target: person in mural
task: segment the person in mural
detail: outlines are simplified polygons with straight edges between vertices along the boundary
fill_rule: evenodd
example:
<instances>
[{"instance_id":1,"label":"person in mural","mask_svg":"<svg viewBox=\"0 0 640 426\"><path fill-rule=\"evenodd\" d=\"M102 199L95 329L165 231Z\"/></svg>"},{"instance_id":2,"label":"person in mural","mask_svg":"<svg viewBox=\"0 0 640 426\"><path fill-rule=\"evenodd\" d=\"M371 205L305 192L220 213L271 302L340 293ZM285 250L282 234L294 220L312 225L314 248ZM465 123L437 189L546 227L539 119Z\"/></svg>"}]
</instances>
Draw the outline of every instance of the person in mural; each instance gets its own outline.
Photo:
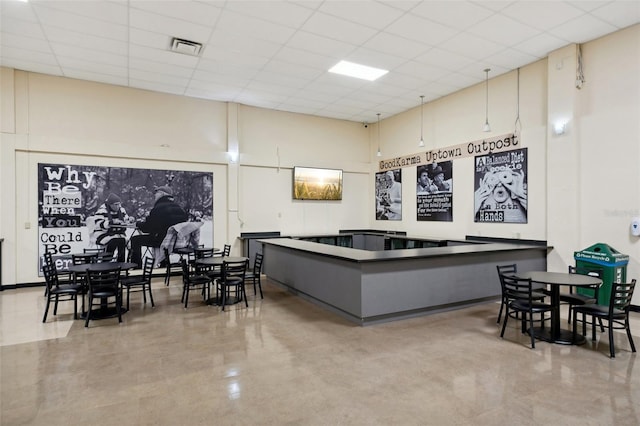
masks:
<instances>
[{"instance_id":1,"label":"person in mural","mask_svg":"<svg viewBox=\"0 0 640 426\"><path fill-rule=\"evenodd\" d=\"M432 185L432 182L429 175L430 174L427 166L419 166L417 171L418 175L417 184L417 194L428 194L432 192L437 191L436 187Z\"/></svg>"},{"instance_id":2,"label":"person in mural","mask_svg":"<svg viewBox=\"0 0 640 426\"><path fill-rule=\"evenodd\" d=\"M141 263L142 250L142 246L156 247L160 246L167 232L167 229L171 226L188 220L188 216L184 209L174 201L173 190L168 186L160 186L155 191L155 203L148 216L144 222L138 223L138 229L146 234L135 235L131 239L131 261L140 267Z\"/></svg>"},{"instance_id":3,"label":"person in mural","mask_svg":"<svg viewBox=\"0 0 640 426\"><path fill-rule=\"evenodd\" d=\"M445 173L440 165L434 165L431 171L431 175L432 183L436 190L431 192L451 192L451 183L449 180L445 180Z\"/></svg>"},{"instance_id":4,"label":"person in mural","mask_svg":"<svg viewBox=\"0 0 640 426\"><path fill-rule=\"evenodd\" d=\"M122 205L120 197L111 192L103 204L96 210L95 214L87 218L87 224L90 236L90 242L105 247L107 252L112 253L117 252L117 259L120 263L125 261L126 236L125 235L126 227L117 225L124 225L132 223L135 219L128 215Z\"/></svg>"},{"instance_id":5,"label":"person in mural","mask_svg":"<svg viewBox=\"0 0 640 426\"><path fill-rule=\"evenodd\" d=\"M385 173L385 180L386 190L383 195L378 197L378 206L384 209L384 212L382 216L389 220L401 220L402 204L402 184L396 180L394 172L390 170Z\"/></svg>"},{"instance_id":6,"label":"person in mural","mask_svg":"<svg viewBox=\"0 0 640 426\"><path fill-rule=\"evenodd\" d=\"M518 223L526 223L527 219L527 191L525 181L525 176L523 170L517 171L513 170L505 166L502 166L492 169L485 174L480 182L479 188L475 191L475 200L476 218L482 210L504 212L505 222Z\"/></svg>"}]
</instances>

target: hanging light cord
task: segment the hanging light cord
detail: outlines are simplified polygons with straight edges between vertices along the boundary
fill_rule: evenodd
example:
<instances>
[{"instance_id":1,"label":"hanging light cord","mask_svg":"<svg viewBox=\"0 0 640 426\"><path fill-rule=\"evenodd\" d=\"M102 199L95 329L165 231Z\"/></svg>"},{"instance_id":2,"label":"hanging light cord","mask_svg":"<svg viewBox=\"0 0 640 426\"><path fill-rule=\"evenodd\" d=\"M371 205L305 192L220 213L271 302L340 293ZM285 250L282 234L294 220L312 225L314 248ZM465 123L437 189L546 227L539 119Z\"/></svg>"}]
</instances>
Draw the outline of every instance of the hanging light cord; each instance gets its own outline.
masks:
<instances>
[{"instance_id":1,"label":"hanging light cord","mask_svg":"<svg viewBox=\"0 0 640 426\"><path fill-rule=\"evenodd\" d=\"M514 125L514 134L519 134L521 130L522 125L521 124L519 109L520 99L520 68L518 68L517 71L517 97L516 112L517 110L516 119Z\"/></svg>"},{"instance_id":2,"label":"hanging light cord","mask_svg":"<svg viewBox=\"0 0 640 426\"><path fill-rule=\"evenodd\" d=\"M378 147L377 156L381 156L380 145L380 113L377 113L377 121L378 139Z\"/></svg>"},{"instance_id":3,"label":"hanging light cord","mask_svg":"<svg viewBox=\"0 0 640 426\"><path fill-rule=\"evenodd\" d=\"M584 75L583 72L583 67L582 56L581 45L577 45L577 58L576 81L576 87L577 89L581 89L585 81Z\"/></svg>"},{"instance_id":4,"label":"hanging light cord","mask_svg":"<svg viewBox=\"0 0 640 426\"><path fill-rule=\"evenodd\" d=\"M423 131L424 127L424 116L423 112L424 102L424 95L422 95L420 96L421 100L421 123L420 142L420 146L423 147L424 145Z\"/></svg>"}]
</instances>

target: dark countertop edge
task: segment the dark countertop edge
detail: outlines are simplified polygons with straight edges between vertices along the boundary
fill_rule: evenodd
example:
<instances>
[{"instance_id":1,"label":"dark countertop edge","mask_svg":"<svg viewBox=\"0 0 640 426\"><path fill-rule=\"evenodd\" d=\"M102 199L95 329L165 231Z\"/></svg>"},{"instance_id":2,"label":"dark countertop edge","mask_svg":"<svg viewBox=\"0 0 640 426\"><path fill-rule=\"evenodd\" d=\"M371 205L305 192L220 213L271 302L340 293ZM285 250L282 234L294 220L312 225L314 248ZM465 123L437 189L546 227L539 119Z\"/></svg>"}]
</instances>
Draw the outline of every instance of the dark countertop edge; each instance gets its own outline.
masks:
<instances>
[{"instance_id":1,"label":"dark countertop edge","mask_svg":"<svg viewBox=\"0 0 640 426\"><path fill-rule=\"evenodd\" d=\"M359 263L398 260L411 260L425 258L443 257L454 255L468 255L506 251L529 250L541 250L550 251L554 247L537 245L497 243L459 245L447 247L440 247L371 251L330 245L287 238L272 238L258 241L264 244L287 248L298 251L311 253L332 258Z\"/></svg>"}]
</instances>

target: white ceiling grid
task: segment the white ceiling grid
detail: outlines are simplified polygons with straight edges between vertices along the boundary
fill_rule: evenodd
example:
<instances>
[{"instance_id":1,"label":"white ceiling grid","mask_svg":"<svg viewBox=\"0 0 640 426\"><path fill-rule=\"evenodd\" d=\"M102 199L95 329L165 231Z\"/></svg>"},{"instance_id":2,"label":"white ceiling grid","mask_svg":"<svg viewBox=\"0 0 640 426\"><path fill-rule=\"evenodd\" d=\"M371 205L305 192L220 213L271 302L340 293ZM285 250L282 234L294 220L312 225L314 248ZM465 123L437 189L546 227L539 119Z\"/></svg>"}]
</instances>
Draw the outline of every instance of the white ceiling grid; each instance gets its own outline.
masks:
<instances>
[{"instance_id":1,"label":"white ceiling grid","mask_svg":"<svg viewBox=\"0 0 640 426\"><path fill-rule=\"evenodd\" d=\"M420 105L420 94L428 101L484 81L484 68L491 68L490 76L494 77L545 57L551 51L571 43L583 43L640 22L640 0L593 1L383 1L361 0L224 1L160 0L69 0L0 0L0 65L16 69L195 97L361 122L374 122L378 112L387 117ZM342 59L389 70L388 74L373 82L327 73L328 69ZM199 57L169 52L172 37L203 43L204 48Z\"/></svg>"}]
</instances>

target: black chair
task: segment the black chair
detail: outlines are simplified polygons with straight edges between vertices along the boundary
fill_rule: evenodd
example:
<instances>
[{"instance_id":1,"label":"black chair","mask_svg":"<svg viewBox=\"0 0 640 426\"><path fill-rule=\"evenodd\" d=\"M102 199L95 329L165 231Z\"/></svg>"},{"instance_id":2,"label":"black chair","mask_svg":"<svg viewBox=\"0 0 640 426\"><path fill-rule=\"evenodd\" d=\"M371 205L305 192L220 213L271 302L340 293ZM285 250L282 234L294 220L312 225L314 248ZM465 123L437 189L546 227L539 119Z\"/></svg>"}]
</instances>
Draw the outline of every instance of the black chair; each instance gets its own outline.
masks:
<instances>
[{"instance_id":1,"label":"black chair","mask_svg":"<svg viewBox=\"0 0 640 426\"><path fill-rule=\"evenodd\" d=\"M503 289L503 293L510 295L508 303L506 305L505 315L500 337L503 338L509 316L518 320L517 314L522 314L521 325L522 333L529 332L531 339L531 349L535 348L535 336L533 314L541 314L541 323L544 328L544 314L551 311L553 309L552 305L536 300L536 294L531 279L518 278L511 275L500 274L500 279ZM528 331L526 324L528 319L529 325Z\"/></svg>"},{"instance_id":2,"label":"black chair","mask_svg":"<svg viewBox=\"0 0 640 426\"><path fill-rule=\"evenodd\" d=\"M115 253L116 252L110 252L102 251L104 252L99 252L94 254L93 261L95 263L109 262L113 262L116 261L117 257Z\"/></svg>"},{"instance_id":3,"label":"black chair","mask_svg":"<svg viewBox=\"0 0 640 426\"><path fill-rule=\"evenodd\" d=\"M118 318L118 322L122 323L122 289L120 283L121 268L117 267L101 271L87 271L88 291L88 309L86 316L85 327L88 327L90 319L97 319L96 315L99 314L99 318L103 318L112 315L107 315L109 305L113 304L115 312ZM109 302L109 298L113 298L113 302ZM98 299L98 302L93 302ZM99 309L92 309L95 307Z\"/></svg>"},{"instance_id":4,"label":"black chair","mask_svg":"<svg viewBox=\"0 0 640 426\"><path fill-rule=\"evenodd\" d=\"M164 252L166 264L166 268L164 282L167 287L170 282L170 278L173 272L181 272L181 261L171 262L169 250L167 248L163 248Z\"/></svg>"},{"instance_id":5,"label":"black chair","mask_svg":"<svg viewBox=\"0 0 640 426\"><path fill-rule=\"evenodd\" d=\"M210 295L210 290L211 278L205 274L196 273L190 271L190 267L187 261L183 259L181 262L182 275L183 279L183 289L181 301L183 302L186 309L188 305L189 295L190 290L200 290L205 301L209 299Z\"/></svg>"},{"instance_id":6,"label":"black chair","mask_svg":"<svg viewBox=\"0 0 640 426\"><path fill-rule=\"evenodd\" d=\"M121 278L121 284L123 288L126 288L127 295L126 297L127 301L126 306L128 311L130 304L130 292L143 292L143 300L146 305L147 299L146 294L148 291L151 307L155 307L151 287L151 282L153 267L155 260L149 257L145 257L143 265L143 271L142 275L133 276L129 276Z\"/></svg>"},{"instance_id":7,"label":"black chair","mask_svg":"<svg viewBox=\"0 0 640 426\"><path fill-rule=\"evenodd\" d=\"M502 275L514 276L517 272L517 264L506 264L504 265L496 265L497 272L501 283L501 304L497 321L497 323L500 323L502 316L503 309L511 300L519 298L527 298L528 294L513 294L509 292L505 292L504 286L500 277ZM543 290L540 286L534 285L533 301L543 301L546 295L542 290Z\"/></svg>"},{"instance_id":8,"label":"black chair","mask_svg":"<svg viewBox=\"0 0 640 426\"><path fill-rule=\"evenodd\" d=\"M43 272L45 277L47 290L46 295L47 300L43 318L43 323L46 322L47 315L49 310L51 301L54 301L54 309L53 314L57 315L58 302L63 301L74 301L74 319L77 319L77 299L78 295L82 294L82 288L80 285L72 284L60 284L57 270L54 263L49 264L45 263L43 266Z\"/></svg>"},{"instance_id":9,"label":"black chair","mask_svg":"<svg viewBox=\"0 0 640 426\"><path fill-rule=\"evenodd\" d=\"M570 324L573 309L575 306L589 304L598 304L599 285L586 287L582 286L579 288L587 293L586 294L576 293L574 286L569 286L569 293L560 293L560 302L568 305L569 307L567 320ZM568 266L568 272L571 274L577 274L593 276L602 279L603 273L602 269L592 270L593 269L588 270L572 266ZM583 314L581 320L583 324L583 335L586 334L586 327L585 314ZM599 319L599 324L602 332L604 332L603 324L601 319Z\"/></svg>"},{"instance_id":10,"label":"black chair","mask_svg":"<svg viewBox=\"0 0 640 426\"><path fill-rule=\"evenodd\" d=\"M258 285L261 295L261 299L263 299L263 294L261 286L261 275L263 259L263 253L256 253L254 261L253 270L246 273L245 278L245 282L250 281L252 282L254 291L254 295L256 295L256 284Z\"/></svg>"},{"instance_id":11,"label":"black chair","mask_svg":"<svg viewBox=\"0 0 640 426\"><path fill-rule=\"evenodd\" d=\"M610 301L609 305L590 304L578 305L573 308L573 334L575 340L577 332L577 315L580 313L592 316L592 325L596 318L606 320L609 331L610 358L615 358L615 351L613 333L614 329L625 329L630 344L632 352L636 352L629 325L629 312L632 298L636 283L635 278L629 283L612 283ZM592 340L596 341L596 334L595 327L592 327Z\"/></svg>"},{"instance_id":12,"label":"black chair","mask_svg":"<svg viewBox=\"0 0 640 426\"><path fill-rule=\"evenodd\" d=\"M223 253L222 255L223 257L227 257L230 256L231 246L232 245L229 245L225 244L223 249Z\"/></svg>"},{"instance_id":13,"label":"black chair","mask_svg":"<svg viewBox=\"0 0 640 426\"><path fill-rule=\"evenodd\" d=\"M245 278L248 265L248 260L244 260L242 261L223 261L222 268L222 276L216 280L216 297L218 297L218 291L220 291L222 310L224 311L227 301L231 291L234 291L236 296L240 300L244 300L246 308L248 305L245 289Z\"/></svg>"}]
</instances>

